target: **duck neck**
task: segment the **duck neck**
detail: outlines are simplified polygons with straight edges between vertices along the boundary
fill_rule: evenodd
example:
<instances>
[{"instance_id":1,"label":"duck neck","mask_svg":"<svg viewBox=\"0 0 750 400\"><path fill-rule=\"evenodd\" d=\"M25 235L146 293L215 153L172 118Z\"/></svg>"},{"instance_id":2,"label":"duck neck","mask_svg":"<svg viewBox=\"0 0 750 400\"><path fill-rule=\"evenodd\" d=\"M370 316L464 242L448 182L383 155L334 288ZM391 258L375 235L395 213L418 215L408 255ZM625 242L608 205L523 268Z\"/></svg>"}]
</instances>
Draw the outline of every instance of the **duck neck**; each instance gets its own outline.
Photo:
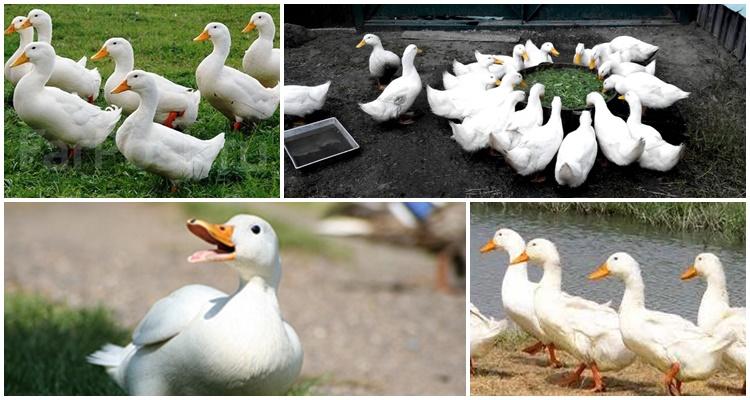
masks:
<instances>
[{"instance_id":1,"label":"duck neck","mask_svg":"<svg viewBox=\"0 0 750 400\"><path fill-rule=\"evenodd\" d=\"M542 277L539 283L540 286L552 291L559 292L561 291L561 277L562 273L559 258L554 260L548 260L544 262L543 266L544 272Z\"/></svg>"},{"instance_id":2,"label":"duck neck","mask_svg":"<svg viewBox=\"0 0 750 400\"><path fill-rule=\"evenodd\" d=\"M645 309L645 286L639 270L633 273L628 274L624 279L625 288L621 305L621 309L629 308L636 309Z\"/></svg>"},{"instance_id":3,"label":"duck neck","mask_svg":"<svg viewBox=\"0 0 750 400\"><path fill-rule=\"evenodd\" d=\"M132 49L131 49L123 54L120 54L112 57L115 63L115 69L114 74L118 75L125 75L134 69L134 55Z\"/></svg>"},{"instance_id":4,"label":"duck neck","mask_svg":"<svg viewBox=\"0 0 750 400\"><path fill-rule=\"evenodd\" d=\"M595 116L610 116L612 115L608 108L604 99L597 96L596 100L595 101Z\"/></svg>"},{"instance_id":5,"label":"duck neck","mask_svg":"<svg viewBox=\"0 0 750 400\"><path fill-rule=\"evenodd\" d=\"M140 102L138 107L129 118L133 118L139 121L144 121L151 123L156 112L159 99L159 95L155 85L147 88L144 88L139 92Z\"/></svg>"},{"instance_id":6,"label":"duck neck","mask_svg":"<svg viewBox=\"0 0 750 400\"><path fill-rule=\"evenodd\" d=\"M275 26L274 24L270 24L263 27L264 28L259 28L259 38L264 40L267 41L273 42L273 41L275 37Z\"/></svg>"},{"instance_id":7,"label":"duck neck","mask_svg":"<svg viewBox=\"0 0 750 400\"><path fill-rule=\"evenodd\" d=\"M541 107L541 103L540 96L537 94L530 96L529 97L527 105L527 108L534 108Z\"/></svg>"},{"instance_id":8,"label":"duck neck","mask_svg":"<svg viewBox=\"0 0 750 400\"><path fill-rule=\"evenodd\" d=\"M257 285L262 284L271 288L275 291L277 290L280 282L281 274L281 263L278 257L271 268L265 267L260 267L256 265L247 265L237 266L237 270L239 271L240 279L239 291L249 284Z\"/></svg>"},{"instance_id":9,"label":"duck neck","mask_svg":"<svg viewBox=\"0 0 750 400\"><path fill-rule=\"evenodd\" d=\"M411 75L415 73L417 73L416 69L414 65L415 54L411 54L413 55L408 55L402 58L402 66L403 76Z\"/></svg>"},{"instance_id":10,"label":"duck neck","mask_svg":"<svg viewBox=\"0 0 750 400\"><path fill-rule=\"evenodd\" d=\"M32 42L33 38L33 29L29 28L25 28L27 29L22 29L18 31L20 37L19 46L17 52L23 51L23 50L26 46L27 45Z\"/></svg>"},{"instance_id":11,"label":"duck neck","mask_svg":"<svg viewBox=\"0 0 750 400\"><path fill-rule=\"evenodd\" d=\"M721 304L727 307L729 306L729 296L726 287L726 279L723 272L715 272L706 277L707 284L707 288L703 296L703 300L706 301L706 300Z\"/></svg>"},{"instance_id":12,"label":"duck neck","mask_svg":"<svg viewBox=\"0 0 750 400\"><path fill-rule=\"evenodd\" d=\"M231 39L227 37L223 37L219 38L212 38L213 48L212 52L206 59L213 61L209 64L215 68L221 68L225 63L230 51L231 45Z\"/></svg>"},{"instance_id":13,"label":"duck neck","mask_svg":"<svg viewBox=\"0 0 750 400\"><path fill-rule=\"evenodd\" d=\"M50 44L52 37L52 27L51 23L43 23L38 26L34 26L37 32L37 41L44 42Z\"/></svg>"},{"instance_id":14,"label":"duck neck","mask_svg":"<svg viewBox=\"0 0 750 400\"><path fill-rule=\"evenodd\" d=\"M35 91L43 89L50 78L54 67L54 59L52 60L44 60L34 64L30 72L23 77L21 81L19 81L19 87L23 82L23 91ZM17 88L16 92L20 91Z\"/></svg>"},{"instance_id":15,"label":"duck neck","mask_svg":"<svg viewBox=\"0 0 750 400\"><path fill-rule=\"evenodd\" d=\"M632 101L629 105L629 109L630 111L627 122L631 123L640 124L642 116L642 108L640 102L636 101Z\"/></svg>"},{"instance_id":16,"label":"duck neck","mask_svg":"<svg viewBox=\"0 0 750 400\"><path fill-rule=\"evenodd\" d=\"M510 281L516 281L520 279L524 280L528 280L528 268L526 262L521 263L509 265L504 276L503 282ZM513 246L508 248L507 251L510 261L520 256L523 252L525 248L525 245L518 246Z\"/></svg>"}]
</instances>

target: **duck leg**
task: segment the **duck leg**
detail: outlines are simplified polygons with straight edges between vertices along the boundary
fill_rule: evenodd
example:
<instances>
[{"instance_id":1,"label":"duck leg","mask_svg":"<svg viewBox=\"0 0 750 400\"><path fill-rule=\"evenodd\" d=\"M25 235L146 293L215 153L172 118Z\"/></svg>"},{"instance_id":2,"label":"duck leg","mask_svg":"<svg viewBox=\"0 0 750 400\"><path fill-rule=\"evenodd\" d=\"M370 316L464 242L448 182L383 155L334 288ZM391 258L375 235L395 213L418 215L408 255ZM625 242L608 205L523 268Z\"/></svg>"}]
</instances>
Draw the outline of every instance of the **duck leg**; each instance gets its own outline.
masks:
<instances>
[{"instance_id":1,"label":"duck leg","mask_svg":"<svg viewBox=\"0 0 750 400\"><path fill-rule=\"evenodd\" d=\"M409 125L414 123L416 121L412 118L414 117L414 113L412 112L407 112L399 116L399 124L404 125Z\"/></svg>"},{"instance_id":2,"label":"duck leg","mask_svg":"<svg viewBox=\"0 0 750 400\"><path fill-rule=\"evenodd\" d=\"M377 78L376 81L376 86L379 91L383 91L385 89L386 85L383 84L381 80L381 78Z\"/></svg>"},{"instance_id":3,"label":"duck leg","mask_svg":"<svg viewBox=\"0 0 750 400\"><path fill-rule=\"evenodd\" d=\"M176 182L170 179L169 181L171 185L170 189L170 193L176 193L178 189Z\"/></svg>"},{"instance_id":4,"label":"duck leg","mask_svg":"<svg viewBox=\"0 0 750 400\"><path fill-rule=\"evenodd\" d=\"M549 365L554 368L560 368L564 365L557 358L555 352L556 348L554 344L555 343L551 343L546 346L549 354Z\"/></svg>"},{"instance_id":5,"label":"duck leg","mask_svg":"<svg viewBox=\"0 0 750 400\"><path fill-rule=\"evenodd\" d=\"M87 98L88 102L93 104L94 100L93 94L92 96L88 96Z\"/></svg>"},{"instance_id":6,"label":"duck leg","mask_svg":"<svg viewBox=\"0 0 750 400\"><path fill-rule=\"evenodd\" d=\"M567 377L560 381L559 384L561 386L569 386L579 383L580 379L581 379L581 375L586 368L586 363L581 363L576 370Z\"/></svg>"},{"instance_id":7,"label":"duck leg","mask_svg":"<svg viewBox=\"0 0 750 400\"><path fill-rule=\"evenodd\" d=\"M532 345L525 348L522 351L528 354L533 355L544 349L546 346L540 341L538 341Z\"/></svg>"},{"instance_id":8,"label":"duck leg","mask_svg":"<svg viewBox=\"0 0 750 400\"><path fill-rule=\"evenodd\" d=\"M663 380L668 395L681 395L681 382L675 378L679 372L680 368L679 363L673 363L670 369L666 373Z\"/></svg>"},{"instance_id":9,"label":"duck leg","mask_svg":"<svg viewBox=\"0 0 750 400\"><path fill-rule=\"evenodd\" d=\"M173 129L173 123L177 117L184 115L184 112L181 112L171 111L163 123L164 126L168 127Z\"/></svg>"},{"instance_id":10,"label":"duck leg","mask_svg":"<svg viewBox=\"0 0 750 400\"><path fill-rule=\"evenodd\" d=\"M241 122L237 121L232 124L233 131L239 131L241 127Z\"/></svg>"},{"instance_id":11,"label":"duck leg","mask_svg":"<svg viewBox=\"0 0 750 400\"><path fill-rule=\"evenodd\" d=\"M596 393L597 392L602 392L606 391L606 387L604 383L596 362L592 362L590 366L592 373L594 381L594 387L592 391Z\"/></svg>"},{"instance_id":12,"label":"duck leg","mask_svg":"<svg viewBox=\"0 0 750 400\"><path fill-rule=\"evenodd\" d=\"M449 251L441 251L437 256L437 266L435 280L435 286L438 291L448 294L454 293L454 291L451 287L449 283L449 279L450 263L451 262L450 255Z\"/></svg>"}]
</instances>

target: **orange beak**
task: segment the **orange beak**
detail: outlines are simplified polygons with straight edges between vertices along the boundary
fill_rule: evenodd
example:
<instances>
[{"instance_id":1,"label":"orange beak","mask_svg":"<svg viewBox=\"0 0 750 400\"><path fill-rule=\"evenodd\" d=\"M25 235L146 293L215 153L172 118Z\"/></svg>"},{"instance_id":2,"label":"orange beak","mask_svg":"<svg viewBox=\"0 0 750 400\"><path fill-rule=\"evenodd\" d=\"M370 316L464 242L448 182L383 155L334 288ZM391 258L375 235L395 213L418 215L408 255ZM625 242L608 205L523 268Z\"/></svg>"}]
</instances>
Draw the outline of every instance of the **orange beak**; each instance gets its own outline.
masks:
<instances>
[{"instance_id":1,"label":"orange beak","mask_svg":"<svg viewBox=\"0 0 750 400\"><path fill-rule=\"evenodd\" d=\"M8 27L4 32L5 32L5 35L10 35L16 32L16 30L13 22L11 21L10 25Z\"/></svg>"},{"instance_id":2,"label":"orange beak","mask_svg":"<svg viewBox=\"0 0 750 400\"><path fill-rule=\"evenodd\" d=\"M582 59L582 55L580 54L575 54L574 59L574 64L579 65L581 64Z\"/></svg>"},{"instance_id":3,"label":"orange beak","mask_svg":"<svg viewBox=\"0 0 750 400\"><path fill-rule=\"evenodd\" d=\"M363 39L354 47L359 48L361 48L365 46L366 45L366 41Z\"/></svg>"},{"instance_id":4,"label":"orange beak","mask_svg":"<svg viewBox=\"0 0 750 400\"><path fill-rule=\"evenodd\" d=\"M256 27L255 23L249 22L248 23L244 28L242 31L242 33L247 33L253 31Z\"/></svg>"},{"instance_id":5,"label":"orange beak","mask_svg":"<svg viewBox=\"0 0 750 400\"><path fill-rule=\"evenodd\" d=\"M103 46L98 52L91 57L91 60L98 60L103 58L109 55L109 54L105 46Z\"/></svg>"},{"instance_id":6,"label":"orange beak","mask_svg":"<svg viewBox=\"0 0 750 400\"><path fill-rule=\"evenodd\" d=\"M682 281L683 280L688 280L697 276L698 272L696 268L692 265L685 270L681 276Z\"/></svg>"},{"instance_id":7,"label":"orange beak","mask_svg":"<svg viewBox=\"0 0 750 400\"><path fill-rule=\"evenodd\" d=\"M31 23L29 18L26 18L22 24L21 27L21 29L23 29L27 28L32 27L32 23Z\"/></svg>"},{"instance_id":8,"label":"orange beak","mask_svg":"<svg viewBox=\"0 0 750 400\"><path fill-rule=\"evenodd\" d=\"M15 67L26 63L30 61L28 57L24 51L13 63L11 66L11 67Z\"/></svg>"},{"instance_id":9,"label":"orange beak","mask_svg":"<svg viewBox=\"0 0 750 400\"><path fill-rule=\"evenodd\" d=\"M525 50L522 54L522 57L524 61L528 61L529 59L528 53Z\"/></svg>"},{"instance_id":10,"label":"orange beak","mask_svg":"<svg viewBox=\"0 0 750 400\"><path fill-rule=\"evenodd\" d=\"M523 262L525 262L529 260L529 258L526 252L524 251L523 253L518 256L510 262L511 265L516 264Z\"/></svg>"},{"instance_id":11,"label":"orange beak","mask_svg":"<svg viewBox=\"0 0 750 400\"><path fill-rule=\"evenodd\" d=\"M592 58L589 62L589 69L591 70L595 69L596 65L596 61Z\"/></svg>"},{"instance_id":12,"label":"orange beak","mask_svg":"<svg viewBox=\"0 0 750 400\"><path fill-rule=\"evenodd\" d=\"M195 253L187 260L192 263L203 262L226 261L234 260L236 258L235 245L232 239L234 228L233 226L224 224L213 224L200 220L192 219L187 222L187 227L189 231L203 240L218 247L214 250L203 250Z\"/></svg>"},{"instance_id":13,"label":"orange beak","mask_svg":"<svg viewBox=\"0 0 750 400\"><path fill-rule=\"evenodd\" d=\"M204 41L210 38L209 34L208 34L207 30L204 30L201 34L193 39L193 41Z\"/></svg>"},{"instance_id":14,"label":"orange beak","mask_svg":"<svg viewBox=\"0 0 750 400\"><path fill-rule=\"evenodd\" d=\"M127 80L123 80L120 84L111 91L112 94L115 94L120 93L127 90L129 90L132 88L127 84Z\"/></svg>"},{"instance_id":15,"label":"orange beak","mask_svg":"<svg viewBox=\"0 0 750 400\"><path fill-rule=\"evenodd\" d=\"M480 252L483 253L487 253L497 249L498 246L495 244L493 240L489 240L485 245L480 248Z\"/></svg>"},{"instance_id":16,"label":"orange beak","mask_svg":"<svg viewBox=\"0 0 750 400\"><path fill-rule=\"evenodd\" d=\"M503 60L496 57L494 59L494 64L504 65L502 64L504 64Z\"/></svg>"},{"instance_id":17,"label":"orange beak","mask_svg":"<svg viewBox=\"0 0 750 400\"><path fill-rule=\"evenodd\" d=\"M558 56L561 54L554 48L552 48L551 52L553 56Z\"/></svg>"},{"instance_id":18,"label":"orange beak","mask_svg":"<svg viewBox=\"0 0 750 400\"><path fill-rule=\"evenodd\" d=\"M610 271L609 271L607 263L606 262L601 265L593 272L588 276L588 279L593 280L597 280L605 277L609 275Z\"/></svg>"}]
</instances>

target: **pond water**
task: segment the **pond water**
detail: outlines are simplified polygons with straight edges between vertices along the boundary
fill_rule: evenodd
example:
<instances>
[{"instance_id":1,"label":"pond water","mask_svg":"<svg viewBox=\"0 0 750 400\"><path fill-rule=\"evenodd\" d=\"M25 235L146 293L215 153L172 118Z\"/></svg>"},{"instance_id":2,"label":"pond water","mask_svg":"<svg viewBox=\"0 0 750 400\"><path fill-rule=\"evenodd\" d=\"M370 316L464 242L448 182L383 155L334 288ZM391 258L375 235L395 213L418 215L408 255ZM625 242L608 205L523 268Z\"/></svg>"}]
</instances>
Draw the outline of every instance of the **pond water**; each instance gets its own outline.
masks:
<instances>
[{"instance_id":1,"label":"pond water","mask_svg":"<svg viewBox=\"0 0 750 400\"><path fill-rule=\"evenodd\" d=\"M568 293L599 302L612 301L613 308L619 306L624 287L619 279L609 277L598 281L589 281L586 276L592 272L614 252L625 250L640 262L646 289L646 306L651 309L678 314L694 322L706 284L700 277L681 282L680 275L693 261L696 255L702 252L712 252L719 256L724 264L731 306L745 306L746 271L744 243L733 243L702 233L673 233L644 224L635 223L628 219L596 216L560 215L545 212L529 211L520 212L473 205L471 209L470 258L470 301L484 313L499 319L504 317L500 292L502 280L509 261L504 250L481 254L478 249L501 227L513 229L528 241L535 238L545 238L555 243L561 255L563 272L562 288ZM542 268L530 263L528 270L531 281L540 281Z\"/></svg>"}]
</instances>

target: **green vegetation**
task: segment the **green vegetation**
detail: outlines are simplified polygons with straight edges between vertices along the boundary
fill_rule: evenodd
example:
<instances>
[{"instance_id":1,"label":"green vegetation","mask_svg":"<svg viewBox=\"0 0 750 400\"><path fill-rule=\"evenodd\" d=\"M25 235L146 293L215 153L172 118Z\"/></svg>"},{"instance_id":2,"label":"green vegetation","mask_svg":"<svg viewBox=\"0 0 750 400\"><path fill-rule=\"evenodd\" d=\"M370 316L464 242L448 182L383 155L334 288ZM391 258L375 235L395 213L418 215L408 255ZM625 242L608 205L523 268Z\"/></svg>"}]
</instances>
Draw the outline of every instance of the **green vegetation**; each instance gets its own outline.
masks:
<instances>
[{"instance_id":1,"label":"green vegetation","mask_svg":"<svg viewBox=\"0 0 750 400\"><path fill-rule=\"evenodd\" d=\"M227 132L227 140L224 148L215 162L209 177L199 182L183 182L176 193L169 193L170 186L165 179L143 171L128 163L115 146L113 133L98 149L88 150L66 165L59 165L62 153L34 132L19 119L11 106L13 87L6 81L4 89L5 101L5 173L4 190L7 197L279 197L279 144L280 119L278 110L273 117L248 128L241 133L232 131L228 120L205 101L201 101L197 123L187 129L186 133L207 140L221 132ZM245 49L257 36L256 32L240 34L254 11L266 11L272 15L279 31L279 7L275 5L121 5L46 5L36 6L48 12L53 20L53 45L59 55L77 60L82 56L92 56L108 38L118 36L128 39L134 47L136 68L152 71L182 85L195 88L195 70L202 59L211 52L211 44L192 42L209 22L218 21L227 25L234 39L227 65L240 69ZM108 58L97 62L89 61L88 68L97 67L102 75L102 86L114 69L114 63ZM29 5L5 5L6 27L13 16L27 14L33 7ZM5 36L5 58L10 57L18 46L18 35ZM102 94L95 103L102 108L108 106Z\"/></svg>"},{"instance_id":2,"label":"green vegetation","mask_svg":"<svg viewBox=\"0 0 750 400\"><path fill-rule=\"evenodd\" d=\"M745 240L745 203L721 203L695 202L691 203L681 202L665 203L667 202L647 203L621 202L601 203L551 203L483 203L480 207L496 207L509 210L533 210L556 214L567 213L583 215L594 215L613 216L631 219L637 222L661 227L673 231L703 231L730 239L732 241L740 242Z\"/></svg>"},{"instance_id":3,"label":"green vegetation","mask_svg":"<svg viewBox=\"0 0 750 400\"><path fill-rule=\"evenodd\" d=\"M550 105L555 96L560 96L563 109L581 109L586 107L586 96L592 92L600 92L602 89L602 82L598 80L595 72L593 73L587 69L576 67L562 68L546 67L540 66L539 69L524 76L527 86L527 93L534 84L539 83L545 85L545 93L541 103L546 106Z\"/></svg>"},{"instance_id":4,"label":"green vegetation","mask_svg":"<svg viewBox=\"0 0 750 400\"><path fill-rule=\"evenodd\" d=\"M4 395L124 395L102 368L88 364L85 357L106 343L125 343L130 335L116 324L109 313L101 307L76 310L50 303L40 297L6 292L4 312L5 357L4 366Z\"/></svg>"},{"instance_id":5,"label":"green vegetation","mask_svg":"<svg viewBox=\"0 0 750 400\"><path fill-rule=\"evenodd\" d=\"M104 369L87 363L85 357L108 342L123 345L129 341L129 332L116 324L108 311L101 307L74 309L61 305L53 304L39 296L17 293L6 293L4 311L5 352L4 371L4 395L121 395L125 394L107 374ZM321 382L321 378L302 378L289 390L288 395L310 395Z\"/></svg>"}]
</instances>

